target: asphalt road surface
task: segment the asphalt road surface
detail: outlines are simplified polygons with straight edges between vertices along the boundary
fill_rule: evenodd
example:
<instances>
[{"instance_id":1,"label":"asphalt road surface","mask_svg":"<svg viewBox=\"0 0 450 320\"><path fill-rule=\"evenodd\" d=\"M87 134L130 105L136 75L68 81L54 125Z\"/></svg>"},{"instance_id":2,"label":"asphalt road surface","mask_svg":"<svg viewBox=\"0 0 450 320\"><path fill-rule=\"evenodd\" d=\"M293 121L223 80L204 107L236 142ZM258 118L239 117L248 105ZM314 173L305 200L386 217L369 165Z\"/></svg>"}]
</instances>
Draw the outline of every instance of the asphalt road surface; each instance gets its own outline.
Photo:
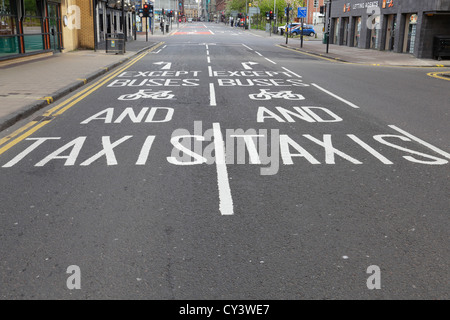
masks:
<instances>
[{"instance_id":1,"label":"asphalt road surface","mask_svg":"<svg viewBox=\"0 0 450 320\"><path fill-rule=\"evenodd\" d=\"M449 82L426 76L432 69L377 67L333 62L280 47L283 37L264 38L219 24L192 23L185 26L156 47L115 70L90 87L82 89L0 134L0 299L258 299L292 300L309 299L449 299L449 163L450 157ZM14 137L7 135L20 129Z\"/></svg>"}]
</instances>

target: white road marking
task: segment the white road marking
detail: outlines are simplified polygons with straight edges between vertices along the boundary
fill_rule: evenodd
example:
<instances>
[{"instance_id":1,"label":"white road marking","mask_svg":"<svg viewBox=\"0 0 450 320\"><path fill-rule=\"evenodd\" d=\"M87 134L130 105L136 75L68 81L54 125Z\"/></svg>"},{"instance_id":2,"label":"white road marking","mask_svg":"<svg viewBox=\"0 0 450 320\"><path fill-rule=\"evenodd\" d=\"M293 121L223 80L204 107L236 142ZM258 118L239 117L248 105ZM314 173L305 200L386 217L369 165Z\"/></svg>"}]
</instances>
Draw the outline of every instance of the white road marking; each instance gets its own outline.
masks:
<instances>
[{"instance_id":1,"label":"white road marking","mask_svg":"<svg viewBox=\"0 0 450 320\"><path fill-rule=\"evenodd\" d=\"M248 49L253 51L253 49L244 44L241 44Z\"/></svg>"},{"instance_id":2,"label":"white road marking","mask_svg":"<svg viewBox=\"0 0 450 320\"><path fill-rule=\"evenodd\" d=\"M281 68L288 72L294 75L299 78L301 78L303 77L299 75L288 69L284 67Z\"/></svg>"},{"instance_id":3,"label":"white road marking","mask_svg":"<svg viewBox=\"0 0 450 320\"><path fill-rule=\"evenodd\" d=\"M225 147L220 125L219 123L213 123L213 128L215 151L215 158L217 173L217 178L219 194L219 209L222 215L234 215L233 203L229 181L226 163L225 152Z\"/></svg>"},{"instance_id":4,"label":"white road marking","mask_svg":"<svg viewBox=\"0 0 450 320\"><path fill-rule=\"evenodd\" d=\"M145 141L140 153L139 157L136 163L136 165L145 165L147 161L151 148L155 138L155 136L148 136Z\"/></svg>"},{"instance_id":5,"label":"white road marking","mask_svg":"<svg viewBox=\"0 0 450 320\"><path fill-rule=\"evenodd\" d=\"M254 52L260 56L264 56L262 54L256 51Z\"/></svg>"},{"instance_id":6,"label":"white road marking","mask_svg":"<svg viewBox=\"0 0 450 320\"><path fill-rule=\"evenodd\" d=\"M23 159L26 156L47 140L58 140L62 138L58 137L47 137L45 138L27 138L26 140L32 141L36 141L35 142L23 151L20 153L13 159L3 166L3 168L8 168L13 166Z\"/></svg>"},{"instance_id":7,"label":"white road marking","mask_svg":"<svg viewBox=\"0 0 450 320\"><path fill-rule=\"evenodd\" d=\"M312 85L322 91L337 99L354 108L358 109L360 107L356 105L336 95L325 89L321 87L316 84L312 83L311 85Z\"/></svg>"},{"instance_id":8,"label":"white road marking","mask_svg":"<svg viewBox=\"0 0 450 320\"><path fill-rule=\"evenodd\" d=\"M208 66L208 69L209 77L213 77L212 67L210 66Z\"/></svg>"},{"instance_id":9,"label":"white road marking","mask_svg":"<svg viewBox=\"0 0 450 320\"><path fill-rule=\"evenodd\" d=\"M252 70L252 69L251 65L256 65L259 63L253 62L249 61L251 62L245 62L241 63L244 68L244 69L248 70Z\"/></svg>"},{"instance_id":10,"label":"white road marking","mask_svg":"<svg viewBox=\"0 0 450 320\"><path fill-rule=\"evenodd\" d=\"M347 136L362 147L379 160L384 164L388 165L392 165L394 163L382 155L377 151L360 139L354 135L352 134L348 134Z\"/></svg>"},{"instance_id":11,"label":"white road marking","mask_svg":"<svg viewBox=\"0 0 450 320\"><path fill-rule=\"evenodd\" d=\"M209 84L210 92L210 106L214 106L218 105L216 103L215 88L213 83L211 83Z\"/></svg>"},{"instance_id":12,"label":"white road marking","mask_svg":"<svg viewBox=\"0 0 450 320\"><path fill-rule=\"evenodd\" d=\"M160 61L161 62L156 62L152 64L159 65L165 65L160 69L163 70L170 70L172 63L168 62Z\"/></svg>"},{"instance_id":13,"label":"white road marking","mask_svg":"<svg viewBox=\"0 0 450 320\"><path fill-rule=\"evenodd\" d=\"M210 57L208 55L207 60L208 61L206 62L211 63Z\"/></svg>"},{"instance_id":14,"label":"white road marking","mask_svg":"<svg viewBox=\"0 0 450 320\"><path fill-rule=\"evenodd\" d=\"M267 58L265 58L265 59L273 64L277 64L277 63Z\"/></svg>"},{"instance_id":15,"label":"white road marking","mask_svg":"<svg viewBox=\"0 0 450 320\"><path fill-rule=\"evenodd\" d=\"M412 140L413 140L427 147L437 153L449 159L450 159L450 153L448 153L438 148L419 138L414 136L411 134L399 128L394 125L389 125L389 127L401 133Z\"/></svg>"}]
</instances>

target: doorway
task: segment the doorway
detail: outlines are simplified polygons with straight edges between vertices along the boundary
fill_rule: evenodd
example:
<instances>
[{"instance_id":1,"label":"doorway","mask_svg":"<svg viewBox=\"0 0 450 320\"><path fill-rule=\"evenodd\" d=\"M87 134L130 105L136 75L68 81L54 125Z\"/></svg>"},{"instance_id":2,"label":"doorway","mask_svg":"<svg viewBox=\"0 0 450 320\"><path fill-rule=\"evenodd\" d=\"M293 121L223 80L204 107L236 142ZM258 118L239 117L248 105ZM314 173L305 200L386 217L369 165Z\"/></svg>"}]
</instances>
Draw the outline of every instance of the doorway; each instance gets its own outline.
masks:
<instances>
[{"instance_id":1,"label":"doorway","mask_svg":"<svg viewBox=\"0 0 450 320\"><path fill-rule=\"evenodd\" d=\"M395 35L397 15L393 14L394 15L387 15L386 18L387 22L386 31L386 35L385 50L388 51L393 51L394 49L394 45Z\"/></svg>"},{"instance_id":2,"label":"doorway","mask_svg":"<svg viewBox=\"0 0 450 320\"><path fill-rule=\"evenodd\" d=\"M349 28L349 18L343 18L343 33L342 44L345 46L349 45L348 44Z\"/></svg>"},{"instance_id":3,"label":"doorway","mask_svg":"<svg viewBox=\"0 0 450 320\"><path fill-rule=\"evenodd\" d=\"M406 53L414 53L416 36L417 30L417 25L418 15L416 14L407 14L406 17L405 26L405 30L403 46L403 52Z\"/></svg>"},{"instance_id":4,"label":"doorway","mask_svg":"<svg viewBox=\"0 0 450 320\"><path fill-rule=\"evenodd\" d=\"M61 17L60 4L56 3L48 2L48 22L50 42L50 49L56 52L61 52L63 48L62 47L62 38Z\"/></svg>"}]
</instances>

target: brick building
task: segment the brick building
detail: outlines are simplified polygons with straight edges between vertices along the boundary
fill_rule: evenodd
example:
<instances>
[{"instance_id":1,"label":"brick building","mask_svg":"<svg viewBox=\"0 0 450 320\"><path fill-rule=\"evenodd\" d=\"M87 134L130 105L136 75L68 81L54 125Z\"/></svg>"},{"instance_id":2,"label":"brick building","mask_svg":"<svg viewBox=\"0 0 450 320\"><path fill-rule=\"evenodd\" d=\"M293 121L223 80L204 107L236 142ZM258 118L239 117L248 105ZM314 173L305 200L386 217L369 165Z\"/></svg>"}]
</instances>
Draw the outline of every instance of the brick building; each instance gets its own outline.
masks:
<instances>
[{"instance_id":1,"label":"brick building","mask_svg":"<svg viewBox=\"0 0 450 320\"><path fill-rule=\"evenodd\" d=\"M425 1L411 0L380 0L376 1L354 0L332 0L331 5L330 16L330 43L365 49L385 50L400 53L409 53L418 58L433 58L433 40L436 35L450 35L450 0L429 0Z\"/></svg>"}]
</instances>

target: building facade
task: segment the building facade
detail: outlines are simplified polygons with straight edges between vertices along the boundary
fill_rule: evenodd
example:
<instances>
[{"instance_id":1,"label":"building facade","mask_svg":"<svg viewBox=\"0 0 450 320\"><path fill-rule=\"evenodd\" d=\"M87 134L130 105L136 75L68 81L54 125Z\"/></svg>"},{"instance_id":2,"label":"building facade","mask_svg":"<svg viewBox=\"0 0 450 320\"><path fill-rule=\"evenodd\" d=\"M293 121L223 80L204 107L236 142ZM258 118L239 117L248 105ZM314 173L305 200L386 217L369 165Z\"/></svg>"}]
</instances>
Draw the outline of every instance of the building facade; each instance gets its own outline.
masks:
<instances>
[{"instance_id":1,"label":"building facade","mask_svg":"<svg viewBox=\"0 0 450 320\"><path fill-rule=\"evenodd\" d=\"M310 24L316 25L317 24L323 24L324 22L324 14L320 14L320 7L325 5L324 4L324 0L307 0L306 3L307 9L308 7L307 13L307 17L305 23Z\"/></svg>"},{"instance_id":2,"label":"building facade","mask_svg":"<svg viewBox=\"0 0 450 320\"><path fill-rule=\"evenodd\" d=\"M0 61L6 60L30 58L37 55L52 54L56 52L66 52L80 48L87 49L94 49L101 48L107 33L116 33L123 32L127 34L128 38L132 40L135 12L130 0L11 0L0 0Z\"/></svg>"},{"instance_id":3,"label":"building facade","mask_svg":"<svg viewBox=\"0 0 450 320\"><path fill-rule=\"evenodd\" d=\"M418 58L433 58L433 40L436 35L450 35L450 0L429 0L425 1L411 0L380 0L376 1L350 0L334 0L328 5L329 17L328 21L330 33L330 43L365 49L385 50L400 53L409 53Z\"/></svg>"}]
</instances>

